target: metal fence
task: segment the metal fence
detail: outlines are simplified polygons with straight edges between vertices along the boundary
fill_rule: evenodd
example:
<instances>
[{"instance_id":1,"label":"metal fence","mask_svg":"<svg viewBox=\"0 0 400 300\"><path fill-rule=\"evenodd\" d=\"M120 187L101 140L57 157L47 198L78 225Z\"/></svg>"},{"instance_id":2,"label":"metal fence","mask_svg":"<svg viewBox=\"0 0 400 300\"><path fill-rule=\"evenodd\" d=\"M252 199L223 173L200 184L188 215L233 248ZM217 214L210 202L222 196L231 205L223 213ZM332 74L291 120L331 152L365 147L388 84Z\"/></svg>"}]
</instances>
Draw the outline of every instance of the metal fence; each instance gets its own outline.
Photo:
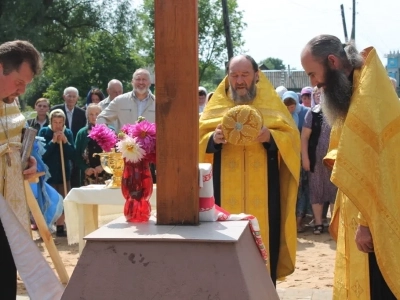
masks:
<instances>
[{"instance_id":1,"label":"metal fence","mask_svg":"<svg viewBox=\"0 0 400 300\"><path fill-rule=\"evenodd\" d=\"M310 82L308 77L305 71L289 70L263 70L262 72L266 75L275 88L279 86L285 86L288 90L299 91L304 87L310 86Z\"/></svg>"}]
</instances>

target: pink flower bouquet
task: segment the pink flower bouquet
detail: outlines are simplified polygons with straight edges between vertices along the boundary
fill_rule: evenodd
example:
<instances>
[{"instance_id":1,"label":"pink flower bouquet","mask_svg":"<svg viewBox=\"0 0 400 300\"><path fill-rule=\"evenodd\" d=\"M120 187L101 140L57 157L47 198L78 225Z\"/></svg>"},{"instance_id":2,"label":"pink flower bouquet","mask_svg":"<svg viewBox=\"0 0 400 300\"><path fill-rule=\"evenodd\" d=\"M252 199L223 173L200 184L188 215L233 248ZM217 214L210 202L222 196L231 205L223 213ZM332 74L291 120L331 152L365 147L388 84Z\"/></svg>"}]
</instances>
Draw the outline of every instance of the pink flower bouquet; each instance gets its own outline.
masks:
<instances>
[{"instance_id":1,"label":"pink flower bouquet","mask_svg":"<svg viewBox=\"0 0 400 300\"><path fill-rule=\"evenodd\" d=\"M97 142L104 152L109 152L116 146L118 152L121 152L126 161L134 162L138 162L144 159L152 163L155 163L156 153L156 125L146 120L140 116L135 124L127 124L122 127L118 137L115 132L104 124L96 124L92 129L88 136Z\"/></svg>"},{"instance_id":2,"label":"pink flower bouquet","mask_svg":"<svg viewBox=\"0 0 400 300\"><path fill-rule=\"evenodd\" d=\"M104 124L98 124L94 126L93 126L88 136L89 137L96 141L101 148L106 152L110 152L112 148L114 148L117 141L117 136L113 130L108 127Z\"/></svg>"},{"instance_id":3,"label":"pink flower bouquet","mask_svg":"<svg viewBox=\"0 0 400 300\"><path fill-rule=\"evenodd\" d=\"M145 159L150 162L155 163L156 143L156 124L149 122L143 118L139 116L138 122L134 124L127 124L122 127L120 132L118 136L120 140L117 144L117 150L122 153L123 158L128 161L135 162L135 163Z\"/></svg>"}]
</instances>

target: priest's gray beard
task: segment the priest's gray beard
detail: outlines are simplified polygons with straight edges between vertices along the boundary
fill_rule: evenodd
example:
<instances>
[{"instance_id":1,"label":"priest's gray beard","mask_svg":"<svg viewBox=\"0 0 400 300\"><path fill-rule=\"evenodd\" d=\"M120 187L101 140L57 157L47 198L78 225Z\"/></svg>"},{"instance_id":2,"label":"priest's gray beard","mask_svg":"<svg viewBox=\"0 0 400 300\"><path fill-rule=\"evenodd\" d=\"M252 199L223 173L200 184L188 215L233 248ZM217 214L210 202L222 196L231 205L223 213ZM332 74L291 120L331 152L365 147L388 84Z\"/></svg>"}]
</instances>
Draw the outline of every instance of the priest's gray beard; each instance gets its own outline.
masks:
<instances>
[{"instance_id":1,"label":"priest's gray beard","mask_svg":"<svg viewBox=\"0 0 400 300\"><path fill-rule=\"evenodd\" d=\"M324 115L331 126L337 121L344 121L349 110L352 93L352 83L346 75L343 70L338 70L332 69L326 65L325 78L323 86L323 101L321 101L321 104Z\"/></svg>"},{"instance_id":2,"label":"priest's gray beard","mask_svg":"<svg viewBox=\"0 0 400 300\"><path fill-rule=\"evenodd\" d=\"M249 88L245 83L244 83L240 85L236 85L234 89L230 85L229 89L231 96L233 100L236 105L240 105L251 104L254 100L256 96L256 90L257 92L256 85L256 79L255 76L250 86ZM247 91L247 93L243 95L239 95L237 91L235 90L239 87L241 87L241 88L245 87Z\"/></svg>"}]
</instances>

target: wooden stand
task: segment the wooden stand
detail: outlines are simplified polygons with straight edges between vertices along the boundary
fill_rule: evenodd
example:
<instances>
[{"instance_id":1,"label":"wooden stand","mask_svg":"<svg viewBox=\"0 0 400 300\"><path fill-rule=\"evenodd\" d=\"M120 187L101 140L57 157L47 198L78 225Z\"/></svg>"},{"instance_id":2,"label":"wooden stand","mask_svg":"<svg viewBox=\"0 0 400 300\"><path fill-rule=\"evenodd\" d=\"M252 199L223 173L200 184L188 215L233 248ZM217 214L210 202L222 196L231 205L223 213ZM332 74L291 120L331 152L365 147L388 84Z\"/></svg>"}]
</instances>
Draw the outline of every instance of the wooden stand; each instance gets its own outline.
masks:
<instances>
[{"instance_id":1,"label":"wooden stand","mask_svg":"<svg viewBox=\"0 0 400 300\"><path fill-rule=\"evenodd\" d=\"M43 240L51 258L56 270L59 277L61 283L67 284L69 280L68 274L55 245L51 234L48 228L39 206L30 186L30 183L37 182L40 176L44 175L44 172L34 174L29 180L24 180L25 194L27 202L34 219L36 223L40 234Z\"/></svg>"}]
</instances>

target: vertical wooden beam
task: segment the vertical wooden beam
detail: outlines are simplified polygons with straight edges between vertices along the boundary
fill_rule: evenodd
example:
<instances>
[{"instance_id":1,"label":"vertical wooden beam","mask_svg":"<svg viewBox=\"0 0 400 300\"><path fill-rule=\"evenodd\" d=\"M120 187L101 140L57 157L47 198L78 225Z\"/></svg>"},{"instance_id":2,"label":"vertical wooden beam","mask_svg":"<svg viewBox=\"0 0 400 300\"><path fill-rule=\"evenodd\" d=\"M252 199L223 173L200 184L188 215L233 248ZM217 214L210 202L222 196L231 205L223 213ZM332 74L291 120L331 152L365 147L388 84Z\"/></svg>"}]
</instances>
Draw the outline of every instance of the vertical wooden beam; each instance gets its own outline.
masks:
<instances>
[{"instance_id":1,"label":"vertical wooden beam","mask_svg":"<svg viewBox=\"0 0 400 300\"><path fill-rule=\"evenodd\" d=\"M155 0L155 68L157 143L157 224L162 225L180 224L185 225L198 225L199 212L198 147L198 10L198 0Z\"/></svg>"}]
</instances>

